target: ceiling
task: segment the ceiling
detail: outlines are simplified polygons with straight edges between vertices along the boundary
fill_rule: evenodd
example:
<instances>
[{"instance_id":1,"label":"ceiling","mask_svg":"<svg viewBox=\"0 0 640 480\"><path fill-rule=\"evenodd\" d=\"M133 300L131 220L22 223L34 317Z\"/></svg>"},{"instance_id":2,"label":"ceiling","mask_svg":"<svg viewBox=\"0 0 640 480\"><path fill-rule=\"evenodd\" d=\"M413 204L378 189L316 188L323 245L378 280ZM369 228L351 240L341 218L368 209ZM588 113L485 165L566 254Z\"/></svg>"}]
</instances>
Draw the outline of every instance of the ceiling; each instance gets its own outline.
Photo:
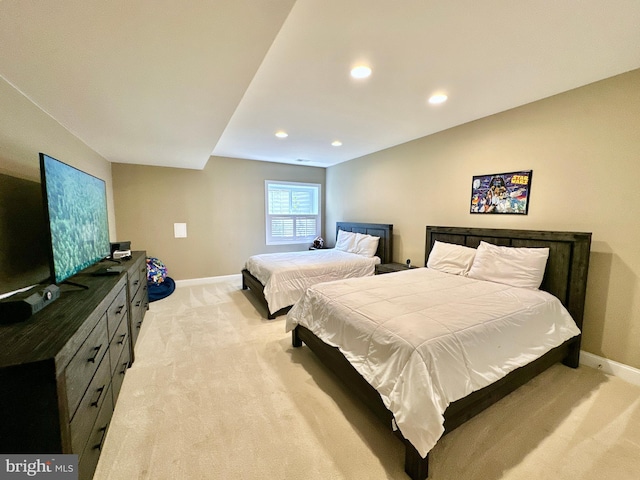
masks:
<instances>
[{"instance_id":1,"label":"ceiling","mask_svg":"<svg viewBox=\"0 0 640 480\"><path fill-rule=\"evenodd\" d=\"M640 67L640 2L636 0L398 0L222 0L181 2L166 0L60 0L52 3L35 0L0 0L0 76L108 161L115 162L202 169L211 155L327 167ZM351 79L349 70L360 63L373 69L369 79ZM448 102L432 106L426 101L432 93L448 94ZM281 129L289 134L284 140L273 135Z\"/></svg>"}]
</instances>

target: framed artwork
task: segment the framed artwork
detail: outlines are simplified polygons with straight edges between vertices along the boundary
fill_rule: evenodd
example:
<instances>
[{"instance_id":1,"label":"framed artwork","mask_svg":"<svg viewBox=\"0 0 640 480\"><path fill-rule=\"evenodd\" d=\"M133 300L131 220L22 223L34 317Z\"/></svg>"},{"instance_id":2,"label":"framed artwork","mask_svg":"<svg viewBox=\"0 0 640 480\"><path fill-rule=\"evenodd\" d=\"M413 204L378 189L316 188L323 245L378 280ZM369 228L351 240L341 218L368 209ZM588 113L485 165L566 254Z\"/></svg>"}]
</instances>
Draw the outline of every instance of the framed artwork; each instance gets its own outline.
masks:
<instances>
[{"instance_id":1,"label":"framed artwork","mask_svg":"<svg viewBox=\"0 0 640 480\"><path fill-rule=\"evenodd\" d=\"M528 214L528 209L532 174L532 170L507 173L473 176L470 209L470 213L487 214Z\"/></svg>"}]
</instances>

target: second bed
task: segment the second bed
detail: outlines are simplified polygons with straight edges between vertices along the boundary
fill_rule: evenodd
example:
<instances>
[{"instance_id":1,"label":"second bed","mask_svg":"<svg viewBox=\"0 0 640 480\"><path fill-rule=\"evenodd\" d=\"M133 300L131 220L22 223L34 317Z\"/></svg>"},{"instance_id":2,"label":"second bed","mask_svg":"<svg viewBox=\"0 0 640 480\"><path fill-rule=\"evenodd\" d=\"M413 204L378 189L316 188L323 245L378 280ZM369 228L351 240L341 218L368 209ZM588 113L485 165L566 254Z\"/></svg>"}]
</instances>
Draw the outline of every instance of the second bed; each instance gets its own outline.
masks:
<instances>
[{"instance_id":1,"label":"second bed","mask_svg":"<svg viewBox=\"0 0 640 480\"><path fill-rule=\"evenodd\" d=\"M393 225L346 222L338 222L336 226L336 248L254 255L248 259L242 272L243 289L249 289L260 304L266 308L268 320L287 312L302 295L307 288L318 283L348 278L364 277L373 275L377 264L391 262Z\"/></svg>"}]
</instances>

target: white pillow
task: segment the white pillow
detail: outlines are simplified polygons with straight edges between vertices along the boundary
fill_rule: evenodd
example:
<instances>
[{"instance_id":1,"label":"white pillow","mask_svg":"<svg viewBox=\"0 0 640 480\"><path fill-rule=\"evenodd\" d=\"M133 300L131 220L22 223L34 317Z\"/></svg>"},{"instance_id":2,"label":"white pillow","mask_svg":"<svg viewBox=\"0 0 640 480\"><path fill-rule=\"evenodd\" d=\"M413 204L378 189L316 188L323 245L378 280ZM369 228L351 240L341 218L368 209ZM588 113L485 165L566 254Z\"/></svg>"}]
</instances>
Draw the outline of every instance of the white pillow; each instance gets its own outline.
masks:
<instances>
[{"instance_id":1,"label":"white pillow","mask_svg":"<svg viewBox=\"0 0 640 480\"><path fill-rule=\"evenodd\" d=\"M458 275L467 275L474 261L476 253L476 249L461 245L453 244L437 241L435 241L428 258L427 263L427 267L447 273Z\"/></svg>"},{"instance_id":2,"label":"white pillow","mask_svg":"<svg viewBox=\"0 0 640 480\"><path fill-rule=\"evenodd\" d=\"M550 248L523 248L498 246L484 242L480 242L473 264L468 274L469 277L519 287L534 289L538 289L543 279Z\"/></svg>"},{"instance_id":3,"label":"white pillow","mask_svg":"<svg viewBox=\"0 0 640 480\"><path fill-rule=\"evenodd\" d=\"M335 249L347 252L351 251L354 247L356 239L356 235L354 232L350 232L342 230L339 230L337 236L335 247Z\"/></svg>"},{"instance_id":4,"label":"white pillow","mask_svg":"<svg viewBox=\"0 0 640 480\"><path fill-rule=\"evenodd\" d=\"M357 254L367 257L371 257L375 256L378 246L379 241L379 237L366 234L356 233L355 236L355 243L353 247L349 252Z\"/></svg>"}]
</instances>

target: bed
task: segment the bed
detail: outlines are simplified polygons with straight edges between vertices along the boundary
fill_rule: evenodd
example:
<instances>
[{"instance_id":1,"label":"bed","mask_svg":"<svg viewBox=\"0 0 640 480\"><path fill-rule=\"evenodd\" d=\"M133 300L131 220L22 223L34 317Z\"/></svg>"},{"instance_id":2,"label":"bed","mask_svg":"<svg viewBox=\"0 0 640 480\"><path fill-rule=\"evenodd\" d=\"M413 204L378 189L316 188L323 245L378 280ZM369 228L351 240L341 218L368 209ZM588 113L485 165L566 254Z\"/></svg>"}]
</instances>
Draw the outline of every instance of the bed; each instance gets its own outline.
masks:
<instances>
[{"instance_id":1,"label":"bed","mask_svg":"<svg viewBox=\"0 0 640 480\"><path fill-rule=\"evenodd\" d=\"M549 249L539 291L508 286L504 292L493 282L447 274L422 268L357 280L349 280L318 285L309 289L287 316L287 330L291 330L293 347L300 347L303 342L382 420L405 442L405 470L412 479L425 479L428 474L428 451L434 440L454 429L549 367L560 361L571 367L578 367L591 234L578 232L558 232L448 227L426 227L425 266L430 252L444 243L481 249L489 244L500 247L525 247L530 250ZM478 299L492 308L502 308L502 303L533 301L534 305L514 309L513 325L505 323L508 315L499 315L481 323L492 328L485 331L469 325L472 294L457 294L458 313L443 309L444 300L429 297L429 309L421 304L424 300L419 292L415 298L412 291L424 290L423 276L442 276L456 288L476 289ZM462 364L449 355L450 347L436 335L436 340L422 341L422 330L411 331L412 322L401 325L411 333L402 337L392 325L423 311L445 311L447 325L462 325L455 336L465 356ZM465 336L498 343L491 350L523 351L498 368L492 363L482 364L484 353L477 353L463 342ZM534 322L554 322L552 328L540 327L555 338L542 345L521 336L518 331L532 311L545 313ZM394 376L395 370L378 363L387 350L390 365L399 364L403 375ZM432 344L445 355L436 358L422 348L423 344ZM461 385L449 385L446 379L460 375ZM414 391L431 393L433 397L407 396ZM412 343L421 346L407 355L405 346ZM361 300L367 296L379 302L373 306ZM364 362L357 349L365 349L368 356ZM443 409L434 413L429 409L432 403ZM426 367L419 371L420 362L407 361L418 358ZM345 336L344 331L357 331L355 336ZM368 333L369 323L375 324L373 333ZM484 319L481 309L472 314ZM359 345L359 339L365 339L366 346ZM440 369L430 370L437 362ZM437 416L441 424L432 423ZM430 421L429 429L422 428ZM492 290L485 295L484 288ZM386 309L389 318L383 318ZM420 377L420 382L410 381Z\"/></svg>"},{"instance_id":2,"label":"bed","mask_svg":"<svg viewBox=\"0 0 640 480\"><path fill-rule=\"evenodd\" d=\"M335 249L321 249L296 252L255 255L248 259L242 272L242 289L250 292L266 314L266 318L273 319L288 312L291 307L308 287L316 283L351 277L369 276L374 274L376 263L391 263L392 255L393 225L389 224L345 222L336 222L336 238L341 231L373 236L379 238L375 255L369 258Z\"/></svg>"}]
</instances>

